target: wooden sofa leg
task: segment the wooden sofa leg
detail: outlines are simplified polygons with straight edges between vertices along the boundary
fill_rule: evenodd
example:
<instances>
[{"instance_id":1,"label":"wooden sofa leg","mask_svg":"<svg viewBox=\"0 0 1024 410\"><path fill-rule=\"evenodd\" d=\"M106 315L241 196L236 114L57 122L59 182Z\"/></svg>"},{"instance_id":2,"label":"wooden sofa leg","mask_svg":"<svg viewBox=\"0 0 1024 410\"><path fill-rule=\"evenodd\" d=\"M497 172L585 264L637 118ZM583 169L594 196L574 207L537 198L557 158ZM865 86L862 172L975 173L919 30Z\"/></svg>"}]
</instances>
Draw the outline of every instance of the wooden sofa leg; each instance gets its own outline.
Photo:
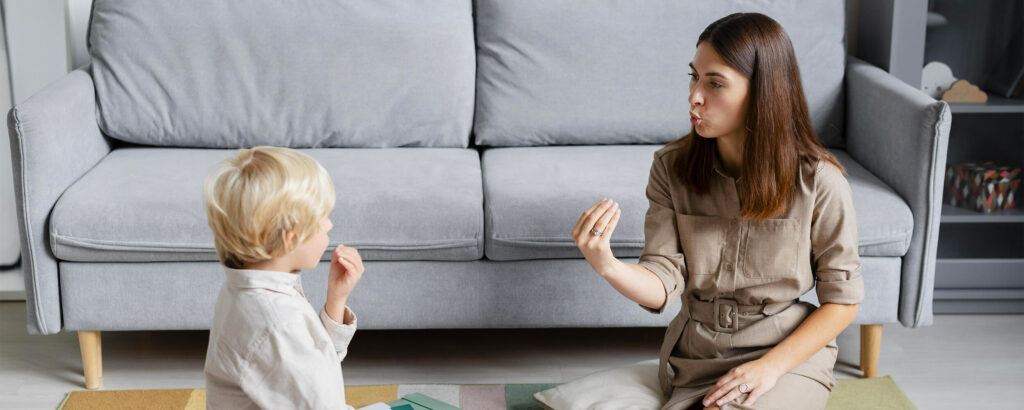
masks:
<instances>
[{"instance_id":1,"label":"wooden sofa leg","mask_svg":"<svg viewBox=\"0 0 1024 410\"><path fill-rule=\"evenodd\" d=\"M883 329L881 324L873 324L871 325L861 325L860 330L860 342L861 346L860 355L860 365L865 378L872 378L877 376L879 356Z\"/></svg>"},{"instance_id":2,"label":"wooden sofa leg","mask_svg":"<svg viewBox=\"0 0 1024 410\"><path fill-rule=\"evenodd\" d=\"M100 331L77 331L80 345L85 381L85 387L88 389L98 389L102 376L102 358L101 335Z\"/></svg>"}]
</instances>

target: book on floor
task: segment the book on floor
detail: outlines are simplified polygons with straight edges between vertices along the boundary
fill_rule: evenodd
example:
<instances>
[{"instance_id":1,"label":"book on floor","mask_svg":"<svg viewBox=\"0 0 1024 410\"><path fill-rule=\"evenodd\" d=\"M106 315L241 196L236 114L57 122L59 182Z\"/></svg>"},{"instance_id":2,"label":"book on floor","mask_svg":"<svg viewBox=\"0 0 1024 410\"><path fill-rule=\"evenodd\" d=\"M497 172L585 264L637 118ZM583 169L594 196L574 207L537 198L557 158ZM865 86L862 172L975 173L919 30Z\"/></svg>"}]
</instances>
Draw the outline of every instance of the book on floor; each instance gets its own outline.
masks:
<instances>
[{"instance_id":1,"label":"book on floor","mask_svg":"<svg viewBox=\"0 0 1024 410\"><path fill-rule=\"evenodd\" d=\"M389 403L388 405L395 409L399 406L411 406L411 410L461 410L457 407L452 405L430 397L420 393L414 393L407 395L396 401Z\"/></svg>"}]
</instances>

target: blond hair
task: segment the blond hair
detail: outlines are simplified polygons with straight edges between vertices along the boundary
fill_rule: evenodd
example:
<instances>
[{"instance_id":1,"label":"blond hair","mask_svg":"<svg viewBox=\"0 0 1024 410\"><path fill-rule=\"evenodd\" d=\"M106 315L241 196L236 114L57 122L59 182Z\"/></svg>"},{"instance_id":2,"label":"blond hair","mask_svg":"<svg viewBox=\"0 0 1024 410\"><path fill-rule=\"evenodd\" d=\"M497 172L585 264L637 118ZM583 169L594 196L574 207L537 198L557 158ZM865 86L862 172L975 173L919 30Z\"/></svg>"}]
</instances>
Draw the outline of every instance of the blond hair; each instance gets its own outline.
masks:
<instances>
[{"instance_id":1,"label":"blond hair","mask_svg":"<svg viewBox=\"0 0 1024 410\"><path fill-rule=\"evenodd\" d=\"M222 265L237 269L249 264L281 256L318 232L321 219L329 214L335 203L335 190L330 177L324 168L311 157L293 149L263 146L239 150L237 155L222 161L206 176L203 186L208 223L214 234L216 249ZM286 244L287 231L294 231L293 243Z\"/></svg>"}]
</instances>

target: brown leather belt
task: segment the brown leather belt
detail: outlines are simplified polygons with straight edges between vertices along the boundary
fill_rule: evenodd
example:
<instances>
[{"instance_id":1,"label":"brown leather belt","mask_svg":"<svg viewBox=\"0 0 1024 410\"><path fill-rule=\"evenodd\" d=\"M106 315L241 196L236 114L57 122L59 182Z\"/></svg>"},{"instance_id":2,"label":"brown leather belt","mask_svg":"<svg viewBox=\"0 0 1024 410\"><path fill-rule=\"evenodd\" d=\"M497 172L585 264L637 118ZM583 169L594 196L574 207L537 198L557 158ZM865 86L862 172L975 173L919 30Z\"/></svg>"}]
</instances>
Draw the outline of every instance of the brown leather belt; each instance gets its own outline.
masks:
<instances>
[{"instance_id":1,"label":"brown leather belt","mask_svg":"<svg viewBox=\"0 0 1024 410\"><path fill-rule=\"evenodd\" d=\"M689 302L689 315L691 319L704 324L719 332L733 333L744 327L765 317L779 313L798 301L794 300L758 305L739 305L737 301L731 298L718 297L710 301L704 301L692 298Z\"/></svg>"}]
</instances>

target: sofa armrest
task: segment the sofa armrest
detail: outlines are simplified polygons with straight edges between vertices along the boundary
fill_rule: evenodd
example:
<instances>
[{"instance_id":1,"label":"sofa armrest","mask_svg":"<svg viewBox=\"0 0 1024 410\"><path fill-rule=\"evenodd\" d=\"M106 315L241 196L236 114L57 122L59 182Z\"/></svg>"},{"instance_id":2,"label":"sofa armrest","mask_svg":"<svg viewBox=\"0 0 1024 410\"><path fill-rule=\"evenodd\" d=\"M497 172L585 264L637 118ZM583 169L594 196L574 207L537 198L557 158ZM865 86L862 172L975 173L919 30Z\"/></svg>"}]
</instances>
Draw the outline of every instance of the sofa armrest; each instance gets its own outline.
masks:
<instances>
[{"instance_id":1,"label":"sofa armrest","mask_svg":"<svg viewBox=\"0 0 1024 410\"><path fill-rule=\"evenodd\" d=\"M929 326L933 319L932 305L936 256L946 155L951 118L950 108L945 102L937 101L884 71L865 62L851 57L846 70L846 139L848 152L857 161L894 189L910 207L913 215L913 230L909 249L902 259L899 320L905 327Z\"/></svg>"},{"instance_id":2,"label":"sofa armrest","mask_svg":"<svg viewBox=\"0 0 1024 410\"><path fill-rule=\"evenodd\" d=\"M49 245L48 221L51 210L63 192L112 150L111 142L101 133L97 123L94 84L86 69L78 69L50 85L12 109L8 114L8 120L19 230L21 235L22 263L25 280L27 311L27 328L30 334L47 334L59 332L62 326L58 276L58 263Z\"/></svg>"}]
</instances>

